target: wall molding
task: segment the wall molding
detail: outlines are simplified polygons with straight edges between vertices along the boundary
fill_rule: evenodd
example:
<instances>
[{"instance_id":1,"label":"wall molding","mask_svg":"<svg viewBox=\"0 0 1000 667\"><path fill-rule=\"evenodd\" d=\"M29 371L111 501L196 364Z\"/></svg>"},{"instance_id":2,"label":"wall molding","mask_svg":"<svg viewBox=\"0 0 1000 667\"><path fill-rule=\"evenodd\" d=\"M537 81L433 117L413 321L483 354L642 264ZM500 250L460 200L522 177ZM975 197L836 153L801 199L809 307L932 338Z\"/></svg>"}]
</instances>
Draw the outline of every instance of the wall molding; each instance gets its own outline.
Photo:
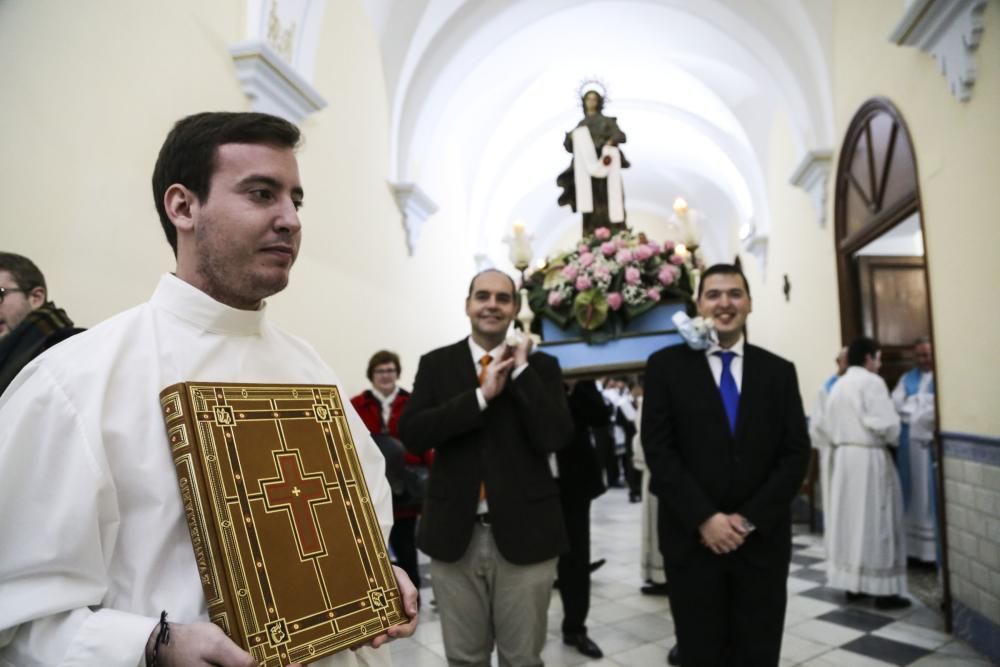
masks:
<instances>
[{"instance_id":1,"label":"wall molding","mask_svg":"<svg viewBox=\"0 0 1000 667\"><path fill-rule=\"evenodd\" d=\"M986 436L956 432L940 432L945 458L954 458L992 466L1000 466L1000 437Z\"/></svg>"},{"instance_id":2,"label":"wall molding","mask_svg":"<svg viewBox=\"0 0 1000 667\"><path fill-rule=\"evenodd\" d=\"M953 597L952 601L953 619L953 634L968 642L972 647L989 658L995 664L1000 664L1000 626L982 614Z\"/></svg>"},{"instance_id":3,"label":"wall molding","mask_svg":"<svg viewBox=\"0 0 1000 667\"><path fill-rule=\"evenodd\" d=\"M429 217L439 209L437 205L416 183L395 183L389 182L389 186L398 207L403 217L403 224L406 235L408 252L410 256L414 254L418 240Z\"/></svg>"},{"instance_id":4,"label":"wall molding","mask_svg":"<svg viewBox=\"0 0 1000 667\"><path fill-rule=\"evenodd\" d=\"M976 78L975 55L984 30L983 14L987 5L987 0L915 0L907 9L902 18L889 37L890 41L901 46L912 46L932 55L937 61L939 70L946 78L952 94L961 101L969 101Z\"/></svg>"},{"instance_id":5,"label":"wall molding","mask_svg":"<svg viewBox=\"0 0 1000 667\"><path fill-rule=\"evenodd\" d=\"M284 61L266 42L251 40L232 45L229 50L235 65L238 78L245 93L250 100L252 110L279 116L297 124L309 114L320 110L327 105L326 99L291 66Z\"/></svg>"},{"instance_id":6,"label":"wall molding","mask_svg":"<svg viewBox=\"0 0 1000 667\"><path fill-rule=\"evenodd\" d=\"M817 223L821 228L825 226L828 195L829 174L831 170L833 151L829 149L808 150L789 178L791 184L804 190L809 194L812 201Z\"/></svg>"}]
</instances>

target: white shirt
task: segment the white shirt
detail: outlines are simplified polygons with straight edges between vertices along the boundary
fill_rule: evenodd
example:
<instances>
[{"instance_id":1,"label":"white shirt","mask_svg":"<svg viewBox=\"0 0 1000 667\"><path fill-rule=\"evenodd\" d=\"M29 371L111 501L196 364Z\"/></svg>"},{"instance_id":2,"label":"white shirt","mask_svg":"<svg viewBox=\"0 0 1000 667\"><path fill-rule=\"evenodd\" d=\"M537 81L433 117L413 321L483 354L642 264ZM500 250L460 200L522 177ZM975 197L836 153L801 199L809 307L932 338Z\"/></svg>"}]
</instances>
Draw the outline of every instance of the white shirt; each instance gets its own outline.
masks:
<instances>
[{"instance_id":1,"label":"white shirt","mask_svg":"<svg viewBox=\"0 0 1000 667\"><path fill-rule=\"evenodd\" d=\"M895 444L900 430L900 423L885 383L881 377L859 366L850 366L834 385L829 393L819 428L833 446L856 445L876 447Z\"/></svg>"},{"instance_id":2,"label":"white shirt","mask_svg":"<svg viewBox=\"0 0 1000 667\"><path fill-rule=\"evenodd\" d=\"M716 343L711 344L705 353L716 385L720 387L720 382L723 366L721 357L716 352L732 352L735 354L730 363L730 370L738 390L742 391L742 377L745 341L744 337L740 336L739 340L729 348L723 348Z\"/></svg>"},{"instance_id":3,"label":"white shirt","mask_svg":"<svg viewBox=\"0 0 1000 667\"><path fill-rule=\"evenodd\" d=\"M400 392L397 384L389 395L383 395L378 389L373 386L372 391L372 395L380 402L382 423L383 427L388 430L392 409L392 404Z\"/></svg>"},{"instance_id":4,"label":"white shirt","mask_svg":"<svg viewBox=\"0 0 1000 667\"><path fill-rule=\"evenodd\" d=\"M104 667L135 667L144 663L144 648L164 609L172 622L207 620L206 604L194 557L160 408L159 390L179 381L214 381L339 384L337 377L310 345L271 326L263 312L231 309L172 275L164 275L150 300L54 347L27 366L0 399L0 564L0 665L100 665ZM392 523L391 494L384 475L384 460L345 396L343 403L382 529L387 536ZM368 649L345 651L315 664L320 665L391 664L388 651Z\"/></svg>"}]
</instances>

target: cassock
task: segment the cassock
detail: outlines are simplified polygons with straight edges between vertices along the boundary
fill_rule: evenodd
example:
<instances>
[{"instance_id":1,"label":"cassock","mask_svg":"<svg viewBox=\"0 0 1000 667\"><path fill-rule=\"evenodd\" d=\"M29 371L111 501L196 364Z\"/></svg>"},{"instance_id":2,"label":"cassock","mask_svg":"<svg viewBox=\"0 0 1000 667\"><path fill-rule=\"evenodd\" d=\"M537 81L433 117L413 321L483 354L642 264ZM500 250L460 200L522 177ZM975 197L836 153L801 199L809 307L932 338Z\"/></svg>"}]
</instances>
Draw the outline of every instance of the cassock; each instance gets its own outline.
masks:
<instances>
[{"instance_id":1,"label":"cassock","mask_svg":"<svg viewBox=\"0 0 1000 667\"><path fill-rule=\"evenodd\" d=\"M830 496L832 477L832 470L833 448L819 427L822 421L829 393L840 376L835 374L826 380L818 393L809 421L809 432L811 445L817 452L822 509L824 513L825 521L829 523L829 514L831 501ZM824 542L828 553L830 548L828 542L829 530L824 526Z\"/></svg>"},{"instance_id":2,"label":"cassock","mask_svg":"<svg viewBox=\"0 0 1000 667\"><path fill-rule=\"evenodd\" d=\"M887 388L881 377L859 366L851 366L831 389L819 427L823 435L834 447L828 527L828 585L834 588L880 596L904 594L906 590L906 551L902 520L902 498L899 480L888 447L895 445L899 430L899 421Z\"/></svg>"},{"instance_id":3,"label":"cassock","mask_svg":"<svg viewBox=\"0 0 1000 667\"><path fill-rule=\"evenodd\" d=\"M265 319L265 312L232 309L172 275L165 275L148 301L54 347L26 367L0 399L0 545L0 665L99 665L109 667L144 665L145 644L164 609L172 622L208 621L206 603L197 570L160 407L159 390L181 381L207 381L339 384L338 378L310 345L277 329ZM383 533L388 535L392 522L391 492L385 479L383 459L345 395L344 405ZM345 651L314 664L326 666L391 665L388 649Z\"/></svg>"},{"instance_id":4,"label":"cassock","mask_svg":"<svg viewBox=\"0 0 1000 667\"><path fill-rule=\"evenodd\" d=\"M645 454L641 442L642 397L640 396L636 419L636 434L633 440L633 467L641 473L641 533L640 574L642 581L660 584L666 583L666 577L658 534L658 498L650 492L650 482L651 474L645 461Z\"/></svg>"},{"instance_id":5,"label":"cassock","mask_svg":"<svg viewBox=\"0 0 1000 667\"><path fill-rule=\"evenodd\" d=\"M892 398L902 422L897 460L904 501L904 521L906 532L908 556L927 562L935 562L937 558L936 535L936 478L933 451L935 416L933 371L923 372L915 367L901 377L892 393Z\"/></svg>"}]
</instances>

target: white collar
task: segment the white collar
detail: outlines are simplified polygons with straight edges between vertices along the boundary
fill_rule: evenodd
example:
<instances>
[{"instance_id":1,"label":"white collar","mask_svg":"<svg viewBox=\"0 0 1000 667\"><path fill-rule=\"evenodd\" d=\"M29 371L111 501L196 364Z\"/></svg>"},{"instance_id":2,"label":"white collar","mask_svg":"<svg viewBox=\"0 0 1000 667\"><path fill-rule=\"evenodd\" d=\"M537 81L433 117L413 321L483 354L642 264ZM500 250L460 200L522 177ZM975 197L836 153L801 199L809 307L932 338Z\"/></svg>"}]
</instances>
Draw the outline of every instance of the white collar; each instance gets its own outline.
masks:
<instances>
[{"instance_id":1,"label":"white collar","mask_svg":"<svg viewBox=\"0 0 1000 667\"><path fill-rule=\"evenodd\" d=\"M717 352L732 352L739 357L744 357L745 338L741 335L737 342L729 348L723 348L717 343L712 343L706 351L706 356L710 357Z\"/></svg>"},{"instance_id":2,"label":"white collar","mask_svg":"<svg viewBox=\"0 0 1000 667\"><path fill-rule=\"evenodd\" d=\"M483 356L488 354L492 360L499 360L501 359L506 347L506 342L503 342L498 346L488 351L483 348L476 343L470 335L467 339L469 344L470 351L474 362L478 364L480 360Z\"/></svg>"},{"instance_id":3,"label":"white collar","mask_svg":"<svg viewBox=\"0 0 1000 667\"><path fill-rule=\"evenodd\" d=\"M161 278L149 302L156 309L167 312L204 330L215 333L250 336L259 334L263 326L265 314L265 304L253 311L233 308L217 301L204 292L172 274L165 274Z\"/></svg>"},{"instance_id":4,"label":"white collar","mask_svg":"<svg viewBox=\"0 0 1000 667\"><path fill-rule=\"evenodd\" d=\"M396 384L392 392L387 396L382 394L378 389L373 386L370 391L376 399L380 401L383 405L390 404L393 402L399 393L400 388L398 384Z\"/></svg>"}]
</instances>

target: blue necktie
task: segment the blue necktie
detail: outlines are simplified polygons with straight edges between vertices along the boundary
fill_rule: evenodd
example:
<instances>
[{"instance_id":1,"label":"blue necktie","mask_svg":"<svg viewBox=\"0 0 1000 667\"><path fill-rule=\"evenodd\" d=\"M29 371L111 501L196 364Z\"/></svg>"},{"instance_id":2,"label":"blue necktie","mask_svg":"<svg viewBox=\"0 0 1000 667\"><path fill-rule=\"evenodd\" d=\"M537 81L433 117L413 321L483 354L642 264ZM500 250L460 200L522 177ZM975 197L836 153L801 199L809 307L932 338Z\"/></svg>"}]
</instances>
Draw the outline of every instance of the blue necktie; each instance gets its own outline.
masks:
<instances>
[{"instance_id":1,"label":"blue necktie","mask_svg":"<svg viewBox=\"0 0 1000 667\"><path fill-rule=\"evenodd\" d=\"M729 423L731 433L735 434L737 416L739 404L739 390L731 371L731 364L736 353L729 351L723 351L714 353L721 358L722 364L719 387L722 399Z\"/></svg>"}]
</instances>

